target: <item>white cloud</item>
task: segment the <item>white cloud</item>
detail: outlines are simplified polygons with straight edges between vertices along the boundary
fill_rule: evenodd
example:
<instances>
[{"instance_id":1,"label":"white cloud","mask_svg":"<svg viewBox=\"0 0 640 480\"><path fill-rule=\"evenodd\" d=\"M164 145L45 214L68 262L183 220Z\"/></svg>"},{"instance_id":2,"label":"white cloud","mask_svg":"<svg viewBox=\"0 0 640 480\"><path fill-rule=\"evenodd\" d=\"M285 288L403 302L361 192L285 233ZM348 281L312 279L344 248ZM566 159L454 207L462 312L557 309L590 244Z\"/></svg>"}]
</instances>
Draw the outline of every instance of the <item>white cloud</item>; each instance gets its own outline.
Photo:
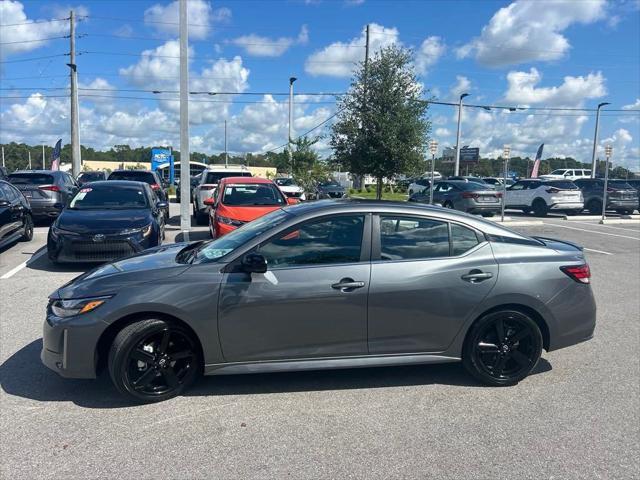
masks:
<instances>
[{"instance_id":1,"label":"white cloud","mask_svg":"<svg viewBox=\"0 0 640 480\"><path fill-rule=\"evenodd\" d=\"M297 37L281 37L274 39L253 34L245 35L229 41L234 45L242 47L249 55L264 57L278 57L285 53L288 49L294 45L303 45L307 43L309 38L307 26L303 25Z\"/></svg>"},{"instance_id":2,"label":"white cloud","mask_svg":"<svg viewBox=\"0 0 640 480\"><path fill-rule=\"evenodd\" d=\"M345 2L344 2L346 6L357 6L361 5L365 3L365 0L345 0Z\"/></svg>"},{"instance_id":3,"label":"white cloud","mask_svg":"<svg viewBox=\"0 0 640 480\"><path fill-rule=\"evenodd\" d=\"M144 86L153 89L160 89L167 86L172 86L176 87L179 83L178 79L179 75L179 57L180 49L178 40L169 40L155 49L145 50L141 53L141 58L138 63L119 70L120 75L126 77L128 81L139 86ZM189 56L193 57L194 53L193 48L189 47Z\"/></svg>"},{"instance_id":4,"label":"white cloud","mask_svg":"<svg viewBox=\"0 0 640 480\"><path fill-rule=\"evenodd\" d=\"M415 64L417 72L424 74L427 70L427 69L435 64L445 52L446 48L440 37L434 36L430 36L424 40L415 55Z\"/></svg>"},{"instance_id":5,"label":"white cloud","mask_svg":"<svg viewBox=\"0 0 640 480\"><path fill-rule=\"evenodd\" d=\"M536 87L542 79L541 73L536 68L531 68L529 72L513 71L507 75L508 87L505 97L506 101L517 104L532 104L545 103L549 105L559 106L578 105L584 100L598 98L607 94L604 77L601 72L590 73L586 76L580 76L576 77L566 76L561 86L547 87Z\"/></svg>"},{"instance_id":6,"label":"white cloud","mask_svg":"<svg viewBox=\"0 0 640 480\"><path fill-rule=\"evenodd\" d=\"M440 127L440 128L435 129L435 136L438 137L442 138L443 137L447 137L451 135L451 131L446 128L444 128Z\"/></svg>"},{"instance_id":7,"label":"white cloud","mask_svg":"<svg viewBox=\"0 0 640 480\"><path fill-rule=\"evenodd\" d=\"M219 9L214 11L208 1L202 0L189 0L187 3L187 17L189 25L188 31L190 38L197 39L203 39L207 37L210 31L211 25L214 21L228 21L231 16L231 11L227 8ZM159 32L174 35L179 34L179 1L174 1L166 5L160 4L156 4L144 11L144 21Z\"/></svg>"},{"instance_id":8,"label":"white cloud","mask_svg":"<svg viewBox=\"0 0 640 480\"><path fill-rule=\"evenodd\" d=\"M471 82L467 77L460 75L456 75L456 83L451 87L450 94L450 98L457 101L462 93L469 93L472 87Z\"/></svg>"},{"instance_id":9,"label":"white cloud","mask_svg":"<svg viewBox=\"0 0 640 480\"><path fill-rule=\"evenodd\" d=\"M493 16L488 25L484 26L479 37L457 49L458 56L462 58L472 56L480 63L489 66L510 65L533 61L550 61L562 58L570 49L569 40L561 34L572 24L590 24L605 17L606 0L592 0L588 1L562 0L541 3L534 1L518 0L499 10Z\"/></svg>"},{"instance_id":10,"label":"white cloud","mask_svg":"<svg viewBox=\"0 0 640 480\"><path fill-rule=\"evenodd\" d=\"M627 110L636 110L640 109L640 98L636 99L635 103L626 105L622 107L622 109Z\"/></svg>"},{"instance_id":11,"label":"white cloud","mask_svg":"<svg viewBox=\"0 0 640 480\"><path fill-rule=\"evenodd\" d=\"M349 77L355 69L358 63L364 60L366 39L365 26L359 37L354 38L348 42L335 42L309 56L305 63L305 72L315 76L323 75L335 77ZM387 28L372 22L370 26L370 55L374 56L375 52L385 47L395 44L399 44L399 31L395 28Z\"/></svg>"},{"instance_id":12,"label":"white cloud","mask_svg":"<svg viewBox=\"0 0 640 480\"><path fill-rule=\"evenodd\" d=\"M0 18L3 25L11 25L0 28L0 42L5 43L0 49L0 57L5 58L10 55L31 51L50 44L50 41L42 40L54 36L62 36L68 34L70 24L66 21L54 21L38 20L37 23L27 17L22 3L18 1L8 0L4 0L0 2ZM7 42L27 42L25 43L6 43ZM82 12L86 12L85 8Z\"/></svg>"}]
</instances>

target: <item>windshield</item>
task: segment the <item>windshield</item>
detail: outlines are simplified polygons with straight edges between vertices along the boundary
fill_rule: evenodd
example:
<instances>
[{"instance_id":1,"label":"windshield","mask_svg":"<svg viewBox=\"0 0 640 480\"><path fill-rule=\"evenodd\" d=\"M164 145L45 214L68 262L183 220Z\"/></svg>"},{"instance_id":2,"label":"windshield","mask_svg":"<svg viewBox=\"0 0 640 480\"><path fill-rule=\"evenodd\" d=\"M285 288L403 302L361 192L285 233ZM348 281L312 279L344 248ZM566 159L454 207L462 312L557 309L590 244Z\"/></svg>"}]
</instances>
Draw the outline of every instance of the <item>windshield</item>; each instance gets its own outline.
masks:
<instances>
[{"instance_id":1,"label":"windshield","mask_svg":"<svg viewBox=\"0 0 640 480\"><path fill-rule=\"evenodd\" d=\"M340 188L341 186L340 184L335 181L327 181L325 182L321 182L320 185L322 187L336 187Z\"/></svg>"},{"instance_id":2,"label":"windshield","mask_svg":"<svg viewBox=\"0 0 640 480\"><path fill-rule=\"evenodd\" d=\"M52 175L37 173L13 173L8 176L8 180L13 184L17 185L22 184L50 185L55 183L54 178Z\"/></svg>"},{"instance_id":3,"label":"windshield","mask_svg":"<svg viewBox=\"0 0 640 480\"><path fill-rule=\"evenodd\" d=\"M577 185L571 181L566 181L561 180L557 181L545 182L544 185L552 186L553 187L560 189L572 190L579 189Z\"/></svg>"},{"instance_id":4,"label":"windshield","mask_svg":"<svg viewBox=\"0 0 640 480\"><path fill-rule=\"evenodd\" d=\"M83 188L74 196L69 205L69 208L78 210L99 209L142 209L147 207L147 202L146 197L142 188L131 186L114 186L100 185L98 186Z\"/></svg>"},{"instance_id":5,"label":"windshield","mask_svg":"<svg viewBox=\"0 0 640 480\"><path fill-rule=\"evenodd\" d=\"M114 172L109 176L109 180L120 180L135 181L144 182L151 185L156 184L155 176L151 172L131 171L126 172Z\"/></svg>"},{"instance_id":6,"label":"windshield","mask_svg":"<svg viewBox=\"0 0 640 480\"><path fill-rule=\"evenodd\" d=\"M633 188L630 184L625 181L617 180L608 180L608 187L614 188L617 189L631 189Z\"/></svg>"},{"instance_id":7,"label":"windshield","mask_svg":"<svg viewBox=\"0 0 640 480\"><path fill-rule=\"evenodd\" d=\"M215 261L225 256L252 239L261 235L269 230L278 226L291 216L283 210L278 209L251 222L247 223L235 230L219 238L206 243L197 253L195 260L197 262L210 262Z\"/></svg>"},{"instance_id":8,"label":"windshield","mask_svg":"<svg viewBox=\"0 0 640 480\"><path fill-rule=\"evenodd\" d=\"M86 173L82 173L78 176L78 180L87 181L99 180L103 180L105 177L103 172L84 172Z\"/></svg>"},{"instance_id":9,"label":"windshield","mask_svg":"<svg viewBox=\"0 0 640 480\"><path fill-rule=\"evenodd\" d=\"M231 177L252 177L251 173L246 171L229 171L227 172L208 172L205 179L203 183L206 184L218 184L221 179Z\"/></svg>"},{"instance_id":10,"label":"windshield","mask_svg":"<svg viewBox=\"0 0 640 480\"><path fill-rule=\"evenodd\" d=\"M295 186L293 179L289 178L281 178L279 179L275 179L275 183L280 186Z\"/></svg>"},{"instance_id":11,"label":"windshield","mask_svg":"<svg viewBox=\"0 0 640 480\"><path fill-rule=\"evenodd\" d=\"M275 185L271 184L227 184L224 188L222 204L230 206L281 206L287 204L282 195Z\"/></svg>"}]
</instances>

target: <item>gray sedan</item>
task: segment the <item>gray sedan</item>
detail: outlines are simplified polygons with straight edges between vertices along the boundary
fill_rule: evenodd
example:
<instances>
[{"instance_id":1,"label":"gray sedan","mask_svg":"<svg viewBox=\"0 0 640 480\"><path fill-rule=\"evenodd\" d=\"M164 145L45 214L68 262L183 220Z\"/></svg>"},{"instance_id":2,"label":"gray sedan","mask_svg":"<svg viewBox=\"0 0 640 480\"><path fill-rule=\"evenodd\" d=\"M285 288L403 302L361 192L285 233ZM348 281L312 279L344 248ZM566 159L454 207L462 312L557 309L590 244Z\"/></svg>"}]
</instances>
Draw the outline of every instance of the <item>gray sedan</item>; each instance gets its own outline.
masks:
<instances>
[{"instance_id":1,"label":"gray sedan","mask_svg":"<svg viewBox=\"0 0 640 480\"><path fill-rule=\"evenodd\" d=\"M154 248L137 255L95 268L52 293L44 324L42 360L50 369L67 378L94 378L105 368L119 391L140 402L160 401L179 394L189 387L200 374L211 375L455 362L461 362L476 379L491 386L514 385L534 370L543 350L552 351L592 338L597 314L590 284L590 271L579 246L546 238L530 238L490 222L442 208L403 203L328 200L281 208L213 241L176 244Z\"/></svg>"},{"instance_id":2,"label":"gray sedan","mask_svg":"<svg viewBox=\"0 0 640 480\"><path fill-rule=\"evenodd\" d=\"M434 187L433 198L433 203L449 208L473 214L481 214L488 217L500 212L501 206L502 192L496 191L493 186L464 180L449 180L437 182ZM430 202L429 190L427 189L422 192L411 197L409 200L413 202L426 203Z\"/></svg>"}]
</instances>

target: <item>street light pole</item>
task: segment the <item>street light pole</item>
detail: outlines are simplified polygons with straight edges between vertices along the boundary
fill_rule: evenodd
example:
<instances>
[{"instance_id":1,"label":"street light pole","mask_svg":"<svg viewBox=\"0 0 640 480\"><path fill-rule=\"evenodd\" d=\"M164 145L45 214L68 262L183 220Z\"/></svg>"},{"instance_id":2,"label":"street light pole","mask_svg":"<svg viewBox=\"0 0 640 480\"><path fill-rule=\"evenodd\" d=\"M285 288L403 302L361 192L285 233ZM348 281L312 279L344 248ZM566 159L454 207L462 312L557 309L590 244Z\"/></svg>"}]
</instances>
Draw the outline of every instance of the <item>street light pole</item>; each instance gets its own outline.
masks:
<instances>
[{"instance_id":1,"label":"street light pole","mask_svg":"<svg viewBox=\"0 0 640 480\"><path fill-rule=\"evenodd\" d=\"M42 168L43 170L46 169L45 144L43 141L42 148Z\"/></svg>"},{"instance_id":2,"label":"street light pole","mask_svg":"<svg viewBox=\"0 0 640 480\"><path fill-rule=\"evenodd\" d=\"M225 164L225 168L229 167L228 166L228 162L227 143L227 120L225 120L224 123L224 140Z\"/></svg>"},{"instance_id":3,"label":"street light pole","mask_svg":"<svg viewBox=\"0 0 640 480\"><path fill-rule=\"evenodd\" d=\"M297 78L295 77L290 77L289 82L289 114L288 137L288 148L289 162L291 170L291 175L293 175L293 167L292 144L292 128L293 106L293 85Z\"/></svg>"},{"instance_id":4,"label":"street light pole","mask_svg":"<svg viewBox=\"0 0 640 480\"><path fill-rule=\"evenodd\" d=\"M188 33L187 0L179 0L179 50L180 54L179 65L180 86L179 90L180 108L180 181L182 185L180 199L180 226L183 236L183 241L189 241L189 233L191 226L191 218L189 209L190 203L190 163L189 140L189 109L188 50Z\"/></svg>"},{"instance_id":5,"label":"street light pole","mask_svg":"<svg viewBox=\"0 0 640 480\"><path fill-rule=\"evenodd\" d=\"M608 181L609 161L612 154L612 146L608 144L605 148L605 157L606 155L605 170L604 184L602 205L601 222L599 223L603 223L606 218L607 193L608 189Z\"/></svg>"},{"instance_id":6,"label":"street light pole","mask_svg":"<svg viewBox=\"0 0 640 480\"><path fill-rule=\"evenodd\" d=\"M600 110L603 106L610 105L610 103L606 102L601 102L597 107L595 129L592 156L592 161L591 178L596 178L596 167L597 169L596 160L596 156L598 137L599 130L599 126Z\"/></svg>"},{"instance_id":7,"label":"street light pole","mask_svg":"<svg viewBox=\"0 0 640 480\"><path fill-rule=\"evenodd\" d=\"M454 173L455 177L459 175L460 153L460 146L461 124L462 102L465 97L469 96L468 92L460 95L459 102L458 119L457 126L456 149L456 153Z\"/></svg>"},{"instance_id":8,"label":"street light pole","mask_svg":"<svg viewBox=\"0 0 640 480\"><path fill-rule=\"evenodd\" d=\"M438 146L438 142L435 140L431 140L429 145L430 151L432 155L431 168L430 191L430 200L429 202L432 206L433 202L434 179L435 165L435 156L437 152Z\"/></svg>"},{"instance_id":9,"label":"street light pole","mask_svg":"<svg viewBox=\"0 0 640 480\"><path fill-rule=\"evenodd\" d=\"M510 156L510 146L505 144L503 151L504 162L503 185L502 199L501 206L501 222L504 222L504 216L506 201L506 188L507 182L508 164Z\"/></svg>"}]
</instances>

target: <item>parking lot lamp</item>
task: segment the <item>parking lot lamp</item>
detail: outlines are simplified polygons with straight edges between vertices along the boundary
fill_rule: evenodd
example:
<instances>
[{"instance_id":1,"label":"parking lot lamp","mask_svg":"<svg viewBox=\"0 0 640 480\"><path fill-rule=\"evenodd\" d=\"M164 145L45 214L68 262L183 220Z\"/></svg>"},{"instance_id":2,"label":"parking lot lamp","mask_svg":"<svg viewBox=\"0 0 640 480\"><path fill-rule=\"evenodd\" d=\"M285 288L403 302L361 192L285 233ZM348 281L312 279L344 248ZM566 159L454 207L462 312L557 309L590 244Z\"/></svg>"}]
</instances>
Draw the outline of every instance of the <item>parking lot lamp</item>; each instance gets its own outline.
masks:
<instances>
[{"instance_id":1,"label":"parking lot lamp","mask_svg":"<svg viewBox=\"0 0 640 480\"><path fill-rule=\"evenodd\" d=\"M503 152L504 165L503 182L503 187L501 207L501 221L504 222L504 216L506 200L506 188L507 182L508 166L510 155L511 150L509 145L504 145Z\"/></svg>"},{"instance_id":2,"label":"parking lot lamp","mask_svg":"<svg viewBox=\"0 0 640 480\"><path fill-rule=\"evenodd\" d=\"M292 127L293 105L293 85L297 78L295 77L290 77L289 82L289 114L288 137L288 144L289 162L291 170L291 175L293 175L293 167L292 144Z\"/></svg>"},{"instance_id":3,"label":"parking lot lamp","mask_svg":"<svg viewBox=\"0 0 640 480\"><path fill-rule=\"evenodd\" d=\"M430 152L432 154L431 167L430 191L430 204L433 204L433 194L434 184L435 162L435 156L437 152L438 148L438 144L437 140L431 140L429 144Z\"/></svg>"},{"instance_id":4,"label":"parking lot lamp","mask_svg":"<svg viewBox=\"0 0 640 480\"><path fill-rule=\"evenodd\" d=\"M454 170L454 175L457 176L459 175L460 151L460 143L461 125L462 103L463 99L470 95L467 93L461 93L459 100L458 119L457 126L456 149L455 167Z\"/></svg>"},{"instance_id":5,"label":"parking lot lamp","mask_svg":"<svg viewBox=\"0 0 640 480\"><path fill-rule=\"evenodd\" d=\"M610 144L605 146L605 155L606 159L605 164L605 174L604 178L603 199L602 203L601 224L606 218L606 212L605 214L607 201L608 180L609 164L610 158L612 154L612 147Z\"/></svg>"},{"instance_id":6,"label":"parking lot lamp","mask_svg":"<svg viewBox=\"0 0 640 480\"><path fill-rule=\"evenodd\" d=\"M599 127L600 109L604 106L611 104L607 102L601 102L597 107L596 119L595 126L595 130L593 146L592 155L592 161L591 178L596 178L596 154L598 138Z\"/></svg>"}]
</instances>

